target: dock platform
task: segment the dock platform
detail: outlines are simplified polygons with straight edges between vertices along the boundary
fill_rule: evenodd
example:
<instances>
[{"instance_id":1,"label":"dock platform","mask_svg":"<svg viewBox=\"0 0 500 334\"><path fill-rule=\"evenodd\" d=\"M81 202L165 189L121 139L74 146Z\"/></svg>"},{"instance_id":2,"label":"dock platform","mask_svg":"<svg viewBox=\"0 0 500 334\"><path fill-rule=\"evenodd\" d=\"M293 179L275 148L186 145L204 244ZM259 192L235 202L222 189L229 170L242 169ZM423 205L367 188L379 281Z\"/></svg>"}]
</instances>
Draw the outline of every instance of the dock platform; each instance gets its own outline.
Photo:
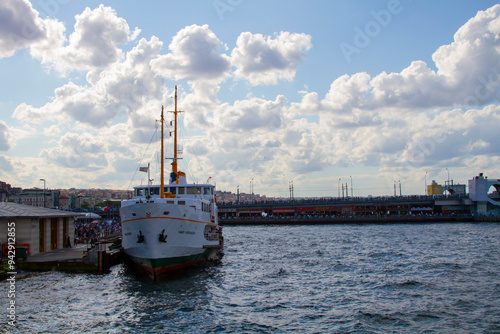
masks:
<instances>
[{"instance_id":1,"label":"dock platform","mask_svg":"<svg viewBox=\"0 0 500 334\"><path fill-rule=\"evenodd\" d=\"M111 266L122 262L123 258L123 252L121 247L110 249L111 241L115 241L119 239L107 237L100 239L100 240L94 248L89 244L79 244L70 248L59 249L28 256L26 260L17 260L16 265L18 269L30 271L52 271L50 270L77 272L93 272L100 273L108 271Z\"/></svg>"}]
</instances>

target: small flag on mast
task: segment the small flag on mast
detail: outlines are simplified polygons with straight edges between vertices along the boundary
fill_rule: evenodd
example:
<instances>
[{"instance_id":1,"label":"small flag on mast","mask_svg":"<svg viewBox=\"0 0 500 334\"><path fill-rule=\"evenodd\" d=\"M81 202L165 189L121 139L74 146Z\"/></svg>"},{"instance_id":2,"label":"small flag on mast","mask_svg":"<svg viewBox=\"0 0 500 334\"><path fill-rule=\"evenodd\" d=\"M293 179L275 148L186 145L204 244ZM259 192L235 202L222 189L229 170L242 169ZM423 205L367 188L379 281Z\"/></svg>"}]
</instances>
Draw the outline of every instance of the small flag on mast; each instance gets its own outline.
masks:
<instances>
[{"instance_id":1,"label":"small flag on mast","mask_svg":"<svg viewBox=\"0 0 500 334\"><path fill-rule=\"evenodd\" d=\"M148 167L140 167L139 170L141 172L148 172Z\"/></svg>"}]
</instances>

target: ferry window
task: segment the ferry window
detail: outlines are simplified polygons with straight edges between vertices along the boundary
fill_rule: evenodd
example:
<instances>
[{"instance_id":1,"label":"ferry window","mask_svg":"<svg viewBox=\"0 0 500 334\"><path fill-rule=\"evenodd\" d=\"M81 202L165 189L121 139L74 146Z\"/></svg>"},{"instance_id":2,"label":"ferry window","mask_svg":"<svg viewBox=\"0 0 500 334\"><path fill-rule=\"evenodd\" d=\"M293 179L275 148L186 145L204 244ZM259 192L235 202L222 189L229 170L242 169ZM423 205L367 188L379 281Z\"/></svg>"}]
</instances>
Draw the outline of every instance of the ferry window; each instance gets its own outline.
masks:
<instances>
[{"instance_id":1,"label":"ferry window","mask_svg":"<svg viewBox=\"0 0 500 334\"><path fill-rule=\"evenodd\" d=\"M171 200L167 201L167 204L174 204L174 201L169 201Z\"/></svg>"},{"instance_id":2,"label":"ferry window","mask_svg":"<svg viewBox=\"0 0 500 334\"><path fill-rule=\"evenodd\" d=\"M145 193L144 192L145 189L143 188L137 188L136 191L136 196L144 196Z\"/></svg>"},{"instance_id":3,"label":"ferry window","mask_svg":"<svg viewBox=\"0 0 500 334\"><path fill-rule=\"evenodd\" d=\"M188 194L201 194L201 187L189 187L187 188L188 190Z\"/></svg>"},{"instance_id":4,"label":"ferry window","mask_svg":"<svg viewBox=\"0 0 500 334\"><path fill-rule=\"evenodd\" d=\"M204 187L203 190L203 194L206 195L211 195L211 188L207 187Z\"/></svg>"},{"instance_id":5,"label":"ferry window","mask_svg":"<svg viewBox=\"0 0 500 334\"><path fill-rule=\"evenodd\" d=\"M159 188L155 187L156 188L151 188L151 195L159 195Z\"/></svg>"},{"instance_id":6,"label":"ferry window","mask_svg":"<svg viewBox=\"0 0 500 334\"><path fill-rule=\"evenodd\" d=\"M167 187L164 188L165 193L170 191L172 194L176 194L176 189L175 187L171 187L170 189Z\"/></svg>"},{"instance_id":7,"label":"ferry window","mask_svg":"<svg viewBox=\"0 0 500 334\"><path fill-rule=\"evenodd\" d=\"M185 201L178 201L178 205L185 205Z\"/></svg>"},{"instance_id":8,"label":"ferry window","mask_svg":"<svg viewBox=\"0 0 500 334\"><path fill-rule=\"evenodd\" d=\"M179 187L178 190L178 194L185 194L185 188L183 187Z\"/></svg>"}]
</instances>

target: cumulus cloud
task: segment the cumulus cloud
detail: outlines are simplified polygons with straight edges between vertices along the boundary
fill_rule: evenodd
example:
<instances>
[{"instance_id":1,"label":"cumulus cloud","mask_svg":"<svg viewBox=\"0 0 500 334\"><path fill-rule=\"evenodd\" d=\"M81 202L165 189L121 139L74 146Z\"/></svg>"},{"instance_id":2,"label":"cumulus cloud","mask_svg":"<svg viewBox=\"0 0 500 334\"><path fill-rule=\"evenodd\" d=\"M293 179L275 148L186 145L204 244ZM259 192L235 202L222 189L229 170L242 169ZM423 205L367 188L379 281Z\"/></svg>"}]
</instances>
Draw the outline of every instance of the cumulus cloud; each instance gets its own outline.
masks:
<instances>
[{"instance_id":1,"label":"cumulus cloud","mask_svg":"<svg viewBox=\"0 0 500 334\"><path fill-rule=\"evenodd\" d=\"M122 58L123 52L118 46L136 38L140 31L138 28L131 32L126 21L122 18L117 17L115 9L101 5L93 10L87 7L81 14L75 16L76 22L74 26L74 31L66 41L64 34L65 28L61 22L48 19L44 21L47 32L47 38L31 46L31 54L36 58L40 59L43 63L53 67L59 71L102 69Z\"/></svg>"},{"instance_id":2,"label":"cumulus cloud","mask_svg":"<svg viewBox=\"0 0 500 334\"><path fill-rule=\"evenodd\" d=\"M456 86L460 86L469 81L477 81L477 78L481 76L486 78L490 72L498 73L500 67L499 56L499 50L500 42L499 38L500 32L500 5L496 5L484 11L480 11L474 18L472 18L457 31L454 36L454 42L448 45L441 46L433 55L433 59L438 69L438 74L447 78L450 85Z\"/></svg>"},{"instance_id":3,"label":"cumulus cloud","mask_svg":"<svg viewBox=\"0 0 500 334\"><path fill-rule=\"evenodd\" d=\"M10 143L9 142L9 135L8 128L6 123L0 120L0 151L8 151L11 147Z\"/></svg>"},{"instance_id":4,"label":"cumulus cloud","mask_svg":"<svg viewBox=\"0 0 500 334\"><path fill-rule=\"evenodd\" d=\"M281 32L273 38L269 36L266 37L260 34L253 34L249 32L244 32L237 39L236 46L231 53L232 65L236 67L234 74L236 78L240 78L248 80L254 85L263 84L275 84L282 79L290 81L294 78L298 66L307 56L305 52L312 47L310 35L286 32Z\"/></svg>"},{"instance_id":5,"label":"cumulus cloud","mask_svg":"<svg viewBox=\"0 0 500 334\"><path fill-rule=\"evenodd\" d=\"M456 106L479 106L497 101L500 97L499 91L500 81L500 28L500 5L496 5L484 11L480 11L457 31L451 44L441 46L432 56L438 72L431 70L424 61L416 61L400 73L382 73L371 80L372 92L372 103L376 106L389 105L406 108L422 108Z\"/></svg>"},{"instance_id":6,"label":"cumulus cloud","mask_svg":"<svg viewBox=\"0 0 500 334\"><path fill-rule=\"evenodd\" d=\"M89 169L103 167L107 166L107 161L103 144L97 140L97 138L89 134L83 134L79 135L75 133L66 133L59 141L57 147L43 149L40 154L40 157L44 159L47 164L54 164L67 168L74 168Z\"/></svg>"},{"instance_id":7,"label":"cumulus cloud","mask_svg":"<svg viewBox=\"0 0 500 334\"><path fill-rule=\"evenodd\" d=\"M362 108L365 99L365 95L370 89L369 84L370 76L366 73L358 73L351 76L345 75L342 76L337 79L331 84L330 89L325 98L321 103L322 107L325 111L333 112L337 114L350 113L353 108Z\"/></svg>"},{"instance_id":8,"label":"cumulus cloud","mask_svg":"<svg viewBox=\"0 0 500 334\"><path fill-rule=\"evenodd\" d=\"M478 167L470 164L480 162L484 168L491 167L499 154L495 141L495 124L498 124L499 107L488 104L499 100L500 66L500 4L479 13L460 28L451 44L440 47L433 55L437 71L433 70L423 61L415 61L399 73L382 73L372 77L364 72L342 76L333 81L327 94L322 99L316 92L303 92L302 101L290 105L289 112L295 116L316 114L318 118L315 131L316 137L309 135L305 137L306 132L296 130L287 132L287 140L296 144L308 137L313 148L309 155L302 155L306 160L319 161L317 167L362 165L379 167L380 173L393 181L397 177L413 180L425 174L422 170L431 171L453 166L467 170ZM316 147L320 147L329 157L322 160L317 160ZM307 129L311 122L305 122L300 129ZM490 157L490 164L485 163L483 157ZM471 109L471 105L484 107Z\"/></svg>"},{"instance_id":9,"label":"cumulus cloud","mask_svg":"<svg viewBox=\"0 0 500 334\"><path fill-rule=\"evenodd\" d=\"M254 98L249 100L237 101L232 106L226 103L222 105L215 111L214 120L214 125L218 131L233 132L247 132L256 129L267 129L271 131L278 129L284 125L282 117L283 110L287 102L284 96L278 96L275 101L269 101L258 98Z\"/></svg>"},{"instance_id":10,"label":"cumulus cloud","mask_svg":"<svg viewBox=\"0 0 500 334\"><path fill-rule=\"evenodd\" d=\"M460 28L454 37L454 42L440 47L432 56L438 70L434 71L423 61L414 61L400 73L389 73L383 72L371 78L367 73L357 73L353 75L344 75L334 80L325 98L321 101L315 92L306 93L301 102L293 104L293 113L308 114L312 110L323 115L330 114L330 125L345 126L364 126L373 123L369 120L377 120L379 110L391 110L396 113L407 111L413 112L425 109L480 106L499 101L500 97L500 24L500 5L496 5L479 13Z\"/></svg>"},{"instance_id":11,"label":"cumulus cloud","mask_svg":"<svg viewBox=\"0 0 500 334\"><path fill-rule=\"evenodd\" d=\"M59 120L63 121L70 119L95 127L103 127L109 125L120 111L142 115L138 120L154 119L153 115L149 113L149 106L156 101L157 105L161 105L161 101L165 92L164 81L153 74L149 66L149 61L157 56L163 44L154 36L149 42L143 39L128 53L123 61L117 62L98 72L90 71L87 76L88 86L80 86L70 82L56 89L52 101L39 108L23 103L15 109L13 117L26 122L37 123L48 120Z\"/></svg>"},{"instance_id":12,"label":"cumulus cloud","mask_svg":"<svg viewBox=\"0 0 500 334\"><path fill-rule=\"evenodd\" d=\"M218 81L226 77L230 69L230 61L228 56L219 52L223 45L214 33L209 29L208 25L199 26L197 25L192 25L186 27L178 32L174 37L169 47L171 53L163 55L152 61L152 65L154 69L158 74L173 80L201 80Z\"/></svg>"},{"instance_id":13,"label":"cumulus cloud","mask_svg":"<svg viewBox=\"0 0 500 334\"><path fill-rule=\"evenodd\" d=\"M4 174L1 172L10 172L14 170L12 165L10 161L4 156L0 155L0 174Z\"/></svg>"},{"instance_id":14,"label":"cumulus cloud","mask_svg":"<svg viewBox=\"0 0 500 334\"><path fill-rule=\"evenodd\" d=\"M12 56L17 49L25 48L46 37L46 33L44 29L44 23L38 16L38 12L34 10L30 2L26 0L3 0L0 4L0 58Z\"/></svg>"}]
</instances>

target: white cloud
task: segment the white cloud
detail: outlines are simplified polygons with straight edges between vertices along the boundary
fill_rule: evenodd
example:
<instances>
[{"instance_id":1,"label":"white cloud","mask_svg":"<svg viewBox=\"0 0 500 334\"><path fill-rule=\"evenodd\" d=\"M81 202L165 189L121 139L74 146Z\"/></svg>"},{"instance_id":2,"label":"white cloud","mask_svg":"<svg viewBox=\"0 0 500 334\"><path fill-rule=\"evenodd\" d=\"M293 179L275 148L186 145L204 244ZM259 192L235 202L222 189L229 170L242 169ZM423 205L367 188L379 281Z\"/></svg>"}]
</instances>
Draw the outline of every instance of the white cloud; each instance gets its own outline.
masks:
<instances>
[{"instance_id":1,"label":"white cloud","mask_svg":"<svg viewBox=\"0 0 500 334\"><path fill-rule=\"evenodd\" d=\"M29 1L25 0L3 0L0 4L0 58L5 57L9 57L13 55L17 49L29 47L33 43L46 37L46 32L44 31L43 22L38 16L38 12L34 10Z\"/></svg>"},{"instance_id":2,"label":"white cloud","mask_svg":"<svg viewBox=\"0 0 500 334\"><path fill-rule=\"evenodd\" d=\"M59 137L60 133L61 135L61 130L57 125L53 125L47 128L44 128L43 133L44 131L44 135L48 137Z\"/></svg>"},{"instance_id":3,"label":"white cloud","mask_svg":"<svg viewBox=\"0 0 500 334\"><path fill-rule=\"evenodd\" d=\"M122 58L123 52L117 45L126 43L135 39L141 30L136 28L132 33L125 19L117 17L114 9L101 5L93 10L87 7L81 14L75 16L76 21L73 32L66 41L64 34L65 29L61 22L48 19L44 20L48 38L34 44L31 48L31 54L36 58L62 72L74 70L81 70L102 69Z\"/></svg>"},{"instance_id":4,"label":"white cloud","mask_svg":"<svg viewBox=\"0 0 500 334\"><path fill-rule=\"evenodd\" d=\"M454 42L448 45L441 46L432 56L438 71L432 71L423 61L416 61L400 73L382 74L375 77L371 82L374 106L392 106L404 108L423 108L457 106L481 106L499 100L500 74L500 5L495 5L487 10L479 12L458 30L454 37Z\"/></svg>"},{"instance_id":5,"label":"white cloud","mask_svg":"<svg viewBox=\"0 0 500 334\"><path fill-rule=\"evenodd\" d=\"M55 90L53 100L42 107L38 108L23 103L16 108L13 117L26 122L37 123L44 121L66 121L70 119L95 127L103 127L109 125L120 112L129 112L138 120L138 125L145 120L154 120L154 116L149 111L150 105L160 105L165 93L164 82L161 78L154 76L149 66L149 61L157 56L162 44L157 38L153 37L149 42L143 39L126 55L124 60L111 64L105 69L98 72L92 71L88 73L87 78L89 86L79 86L71 82Z\"/></svg>"},{"instance_id":6,"label":"white cloud","mask_svg":"<svg viewBox=\"0 0 500 334\"><path fill-rule=\"evenodd\" d=\"M311 36L304 34L291 33L282 31L273 38L259 34L252 34L248 32L241 33L237 40L236 45L231 54L232 65L237 68L234 73L236 78L242 78L250 81L253 85L266 84L275 84L282 79L290 81L294 78L298 65L308 56L304 53L312 47L311 40Z\"/></svg>"},{"instance_id":7,"label":"white cloud","mask_svg":"<svg viewBox=\"0 0 500 334\"><path fill-rule=\"evenodd\" d=\"M338 113L342 113L349 112L353 108L361 107L365 99L365 95L369 90L369 84L370 76L366 73L358 73L351 76L344 75L335 80L331 85L328 93L322 103L323 108Z\"/></svg>"},{"instance_id":8,"label":"white cloud","mask_svg":"<svg viewBox=\"0 0 500 334\"><path fill-rule=\"evenodd\" d=\"M61 137L57 147L42 149L39 156L44 159L46 164L54 164L66 168L72 168L87 169L98 168L107 166L107 161L103 144L95 137L89 134L83 134L79 135L75 133L70 133L68 132Z\"/></svg>"},{"instance_id":9,"label":"white cloud","mask_svg":"<svg viewBox=\"0 0 500 334\"><path fill-rule=\"evenodd\" d=\"M4 156L0 155L0 175L7 176L3 173L6 172L11 172L14 170L12 164L9 159L8 159Z\"/></svg>"},{"instance_id":10,"label":"white cloud","mask_svg":"<svg viewBox=\"0 0 500 334\"><path fill-rule=\"evenodd\" d=\"M209 122L209 118L212 113L219 108L220 104L216 94L219 92L219 86L209 81L191 81L190 85L192 92L188 94L181 96L180 97L181 104L179 106L180 110L189 110L189 112L184 115L185 123L189 125L190 128L205 129L211 126Z\"/></svg>"},{"instance_id":11,"label":"white cloud","mask_svg":"<svg viewBox=\"0 0 500 334\"><path fill-rule=\"evenodd\" d=\"M226 103L221 105L214 113L214 118L213 123L215 131L234 132L244 132L248 134L254 129L272 131L281 128L284 124L282 114L287 102L284 96L278 96L275 101L268 101L258 98L253 98L249 100L236 101L233 106Z\"/></svg>"},{"instance_id":12,"label":"white cloud","mask_svg":"<svg viewBox=\"0 0 500 334\"><path fill-rule=\"evenodd\" d=\"M471 19L458 30L454 37L454 42L448 45L442 46L432 55L438 69L438 74L445 76L450 84L454 86L461 86L467 81L472 81L477 82L478 77L482 76L486 78L490 72L499 73L500 65L499 58L500 36L500 5L496 5L484 11L480 11L475 17Z\"/></svg>"},{"instance_id":13,"label":"white cloud","mask_svg":"<svg viewBox=\"0 0 500 334\"><path fill-rule=\"evenodd\" d=\"M446 84L446 78L436 75L436 73L427 67L426 63L422 61L413 61L410 66L405 69L400 73L392 73L388 74L384 72L373 78L370 83L371 87L371 97L364 102L367 106L372 108L383 107L402 108L406 109L423 108L447 106L451 103L449 90Z\"/></svg>"},{"instance_id":14,"label":"white cloud","mask_svg":"<svg viewBox=\"0 0 500 334\"><path fill-rule=\"evenodd\" d=\"M156 73L173 80L181 80L196 81L200 80L219 81L227 77L230 67L230 61L228 55L218 53L223 45L214 33L209 29L208 25L199 26L197 25L192 25L186 27L178 32L174 37L169 47L171 53L166 55L161 56L151 62Z\"/></svg>"},{"instance_id":15,"label":"white cloud","mask_svg":"<svg viewBox=\"0 0 500 334\"><path fill-rule=\"evenodd\" d=\"M11 147L10 140L9 131L8 127L6 123L0 120L0 151L8 151Z\"/></svg>"}]
</instances>

